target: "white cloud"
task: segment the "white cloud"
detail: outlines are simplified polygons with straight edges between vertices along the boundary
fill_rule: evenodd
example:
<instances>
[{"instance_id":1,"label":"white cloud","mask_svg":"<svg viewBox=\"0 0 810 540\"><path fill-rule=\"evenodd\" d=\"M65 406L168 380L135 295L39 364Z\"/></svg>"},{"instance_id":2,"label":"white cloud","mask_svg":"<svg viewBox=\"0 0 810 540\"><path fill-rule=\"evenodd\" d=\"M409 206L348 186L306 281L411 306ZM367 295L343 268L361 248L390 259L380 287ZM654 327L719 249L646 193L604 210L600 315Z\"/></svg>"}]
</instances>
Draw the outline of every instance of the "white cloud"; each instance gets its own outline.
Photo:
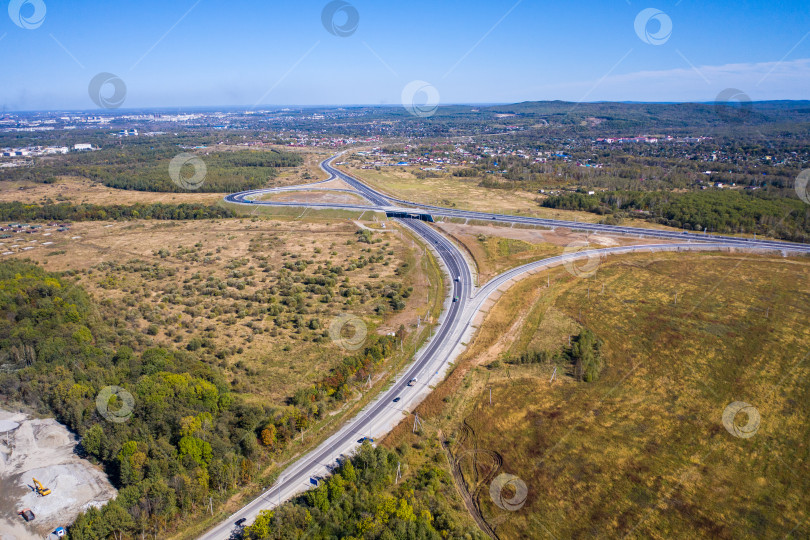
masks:
<instances>
[{"instance_id":1,"label":"white cloud","mask_svg":"<svg viewBox=\"0 0 810 540\"><path fill-rule=\"evenodd\" d=\"M645 71L609 76L600 82L598 80L540 86L516 96L516 100L536 100L555 99L595 101L713 101L720 92L728 88L742 89L753 101L787 99L810 99L810 58L783 62L747 63L691 67L684 61L685 67L671 70Z\"/></svg>"}]
</instances>

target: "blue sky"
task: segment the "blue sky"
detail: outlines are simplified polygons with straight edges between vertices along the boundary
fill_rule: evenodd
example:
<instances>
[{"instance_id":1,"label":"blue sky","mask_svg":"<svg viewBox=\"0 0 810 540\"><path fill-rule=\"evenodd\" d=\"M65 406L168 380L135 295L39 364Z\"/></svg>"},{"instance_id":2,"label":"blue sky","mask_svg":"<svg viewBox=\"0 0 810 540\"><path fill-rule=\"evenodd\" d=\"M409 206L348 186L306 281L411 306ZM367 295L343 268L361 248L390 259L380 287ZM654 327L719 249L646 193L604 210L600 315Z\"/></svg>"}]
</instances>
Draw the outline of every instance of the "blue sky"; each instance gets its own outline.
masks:
<instances>
[{"instance_id":1,"label":"blue sky","mask_svg":"<svg viewBox=\"0 0 810 540\"><path fill-rule=\"evenodd\" d=\"M101 1L11 0L12 12L19 3L23 20L36 27L34 2L45 4L45 17L36 29L20 28L8 14L9 0L3 0L0 15L0 103L6 110L95 109L88 95L88 83L99 72L112 72L127 83L126 107L171 107L341 104L400 104L402 89L413 80L427 81L437 89L442 103L484 103L555 99L565 100L710 101L727 87L739 88L753 99L810 99L810 11L803 1L764 1L712 2L689 0L488 1L414 0L403 2L349 0L360 16L356 31L345 38L330 34L321 22L325 1L286 2L242 0L131 0ZM646 43L633 26L637 17L645 8L655 8L672 22L672 31L660 45ZM643 28L653 36L659 32L659 22L652 20ZM335 15L338 27L345 21L345 13Z\"/></svg>"}]
</instances>

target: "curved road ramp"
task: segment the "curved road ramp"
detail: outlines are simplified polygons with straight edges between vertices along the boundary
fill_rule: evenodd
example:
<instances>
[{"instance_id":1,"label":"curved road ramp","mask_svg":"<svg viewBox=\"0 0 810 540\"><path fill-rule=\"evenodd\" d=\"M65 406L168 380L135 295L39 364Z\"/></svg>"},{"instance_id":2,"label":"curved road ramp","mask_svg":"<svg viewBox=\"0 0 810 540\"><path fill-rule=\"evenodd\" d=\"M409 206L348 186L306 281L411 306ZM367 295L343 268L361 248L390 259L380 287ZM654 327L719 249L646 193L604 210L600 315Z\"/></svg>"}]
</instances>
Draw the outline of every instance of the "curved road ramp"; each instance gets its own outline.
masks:
<instances>
[{"instance_id":1,"label":"curved road ramp","mask_svg":"<svg viewBox=\"0 0 810 540\"><path fill-rule=\"evenodd\" d=\"M342 458L349 455L367 438L376 439L385 435L415 409L444 377L451 364L464 350L493 301L515 282L527 276L555 266L587 264L605 257L638 252L675 251L737 251L780 254L784 256L810 253L810 245L649 229L642 229L462 211L418 204L393 198L373 189L351 176L330 166L334 156L321 163L322 169L331 176L325 181L296 187L300 190L339 178L369 202L369 206L357 207L350 205L310 204L306 206L350 210L376 210L385 213L401 226L409 228L432 251L443 270L448 290L439 322L430 340L418 351L410 365L396 375L394 383L328 439L287 468L274 486L202 536L203 540L223 540L232 536L242 526L251 524L262 510L268 510L317 484L317 479L329 474ZM662 243L624 246L571 252L532 263L507 271L480 287L474 285L472 264L452 241L429 224L433 215L494 222L530 225L548 228L562 227L578 230L658 240ZM271 188L228 195L225 202L242 205L305 206L302 202L258 200L261 195L279 190Z\"/></svg>"}]
</instances>

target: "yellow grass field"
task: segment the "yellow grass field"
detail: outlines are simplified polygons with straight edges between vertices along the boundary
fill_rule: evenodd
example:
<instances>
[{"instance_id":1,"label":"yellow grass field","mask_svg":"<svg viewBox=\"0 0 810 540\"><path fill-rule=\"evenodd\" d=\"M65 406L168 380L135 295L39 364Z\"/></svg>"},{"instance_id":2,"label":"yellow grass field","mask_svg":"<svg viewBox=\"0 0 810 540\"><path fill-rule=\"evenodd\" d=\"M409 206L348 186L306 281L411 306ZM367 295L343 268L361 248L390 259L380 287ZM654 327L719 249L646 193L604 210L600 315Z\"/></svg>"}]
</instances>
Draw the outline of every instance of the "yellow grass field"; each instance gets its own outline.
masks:
<instances>
[{"instance_id":1,"label":"yellow grass field","mask_svg":"<svg viewBox=\"0 0 810 540\"><path fill-rule=\"evenodd\" d=\"M426 425L422 435L445 439L449 471L453 472L474 516L500 538L806 538L810 533L810 461L810 326L809 259L708 253L639 255L608 259L591 279L574 278L561 267L551 272L551 288L546 288L546 274L520 281L498 301L452 374L418 410ZM561 351L581 328L589 328L601 341L606 367L596 383L575 382L568 362L515 365L509 362L523 351ZM386 442L392 445L418 441L407 420ZM750 404L735 415L734 401ZM520 494L521 482L528 491L524 501ZM518 497L514 508L502 503Z\"/></svg>"}]
</instances>

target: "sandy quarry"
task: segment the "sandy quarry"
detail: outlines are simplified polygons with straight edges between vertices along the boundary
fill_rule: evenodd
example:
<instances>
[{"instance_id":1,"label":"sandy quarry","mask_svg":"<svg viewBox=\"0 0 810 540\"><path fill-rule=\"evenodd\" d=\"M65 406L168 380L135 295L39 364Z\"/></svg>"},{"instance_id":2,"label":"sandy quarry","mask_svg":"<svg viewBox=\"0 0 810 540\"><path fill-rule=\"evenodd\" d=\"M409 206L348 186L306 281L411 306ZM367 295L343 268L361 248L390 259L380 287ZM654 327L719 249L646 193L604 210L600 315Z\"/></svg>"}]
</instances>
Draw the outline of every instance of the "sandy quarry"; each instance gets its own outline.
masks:
<instances>
[{"instance_id":1,"label":"sandy quarry","mask_svg":"<svg viewBox=\"0 0 810 540\"><path fill-rule=\"evenodd\" d=\"M24 414L0 410L0 492L4 493L0 500L0 540L23 540L44 538L57 527L69 525L82 509L92 506L100 506L117 495L103 471L73 453L77 443L76 437L54 419L33 419ZM33 476L53 492L45 497L38 496L33 489ZM30 508L37 517L33 522L27 523L16 513L23 508Z\"/></svg>"}]
</instances>

